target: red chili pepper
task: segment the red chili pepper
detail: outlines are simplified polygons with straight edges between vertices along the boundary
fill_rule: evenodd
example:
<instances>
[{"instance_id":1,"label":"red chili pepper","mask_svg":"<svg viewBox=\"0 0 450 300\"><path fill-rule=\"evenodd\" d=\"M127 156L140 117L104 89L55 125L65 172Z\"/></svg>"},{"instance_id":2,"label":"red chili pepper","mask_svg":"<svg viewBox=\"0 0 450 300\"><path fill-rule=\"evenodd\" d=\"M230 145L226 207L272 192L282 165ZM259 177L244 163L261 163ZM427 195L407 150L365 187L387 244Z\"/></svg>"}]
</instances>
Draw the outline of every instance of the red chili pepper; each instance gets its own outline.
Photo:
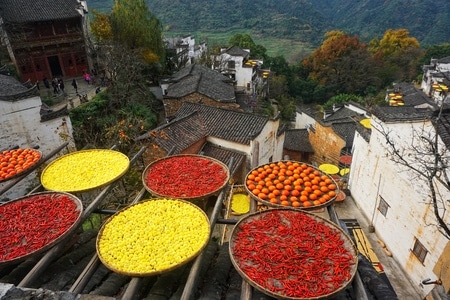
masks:
<instances>
[{"instance_id":1,"label":"red chili pepper","mask_svg":"<svg viewBox=\"0 0 450 300\"><path fill-rule=\"evenodd\" d=\"M67 195L50 193L48 194L39 194L6 203L0 206L0 238L0 262L15 259L34 252L40 249L60 236L70 228L78 218L80 213L75 203Z\"/></svg>"},{"instance_id":2,"label":"red chili pepper","mask_svg":"<svg viewBox=\"0 0 450 300\"><path fill-rule=\"evenodd\" d=\"M160 195L181 198L191 198L200 197L216 191L224 184L228 177L228 174L222 165L208 158L204 157L188 156L175 156L166 158L153 163L149 168L145 178L145 183L149 189Z\"/></svg>"},{"instance_id":3,"label":"red chili pepper","mask_svg":"<svg viewBox=\"0 0 450 300\"><path fill-rule=\"evenodd\" d=\"M336 291L350 280L352 267L356 260L349 250L344 247L344 243L338 230L299 211L294 212L287 210L273 210L269 213L265 213L239 224L238 230L235 234L232 241L232 254L239 268L255 283L277 295L302 298L312 298L326 295Z\"/></svg>"}]
</instances>

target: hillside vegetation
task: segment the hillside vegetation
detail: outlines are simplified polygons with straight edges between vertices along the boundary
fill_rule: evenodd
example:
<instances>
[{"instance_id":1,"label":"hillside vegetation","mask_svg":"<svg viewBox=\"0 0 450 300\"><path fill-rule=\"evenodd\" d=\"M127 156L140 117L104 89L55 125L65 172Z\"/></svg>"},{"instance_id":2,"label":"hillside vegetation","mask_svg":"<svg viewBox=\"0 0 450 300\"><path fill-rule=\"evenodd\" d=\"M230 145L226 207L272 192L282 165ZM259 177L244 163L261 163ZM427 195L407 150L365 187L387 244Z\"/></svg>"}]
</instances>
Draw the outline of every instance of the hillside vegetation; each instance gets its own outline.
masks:
<instances>
[{"instance_id":1,"label":"hillside vegetation","mask_svg":"<svg viewBox=\"0 0 450 300\"><path fill-rule=\"evenodd\" d=\"M303 52L316 47L324 40L324 33L334 29L344 30L350 34L359 36L362 41L368 41L376 37L381 37L387 29L407 28L411 37L416 37L423 46L450 42L450 8L447 0L305 0L235 0L219 1L197 0L146 0L150 11L162 22L165 35L193 34L199 42L207 40L209 44L224 43L235 33L249 33L257 43L267 48L268 54L273 56L284 55L287 59L298 56ZM112 8L113 0L87 0L90 10L108 11Z\"/></svg>"}]
</instances>

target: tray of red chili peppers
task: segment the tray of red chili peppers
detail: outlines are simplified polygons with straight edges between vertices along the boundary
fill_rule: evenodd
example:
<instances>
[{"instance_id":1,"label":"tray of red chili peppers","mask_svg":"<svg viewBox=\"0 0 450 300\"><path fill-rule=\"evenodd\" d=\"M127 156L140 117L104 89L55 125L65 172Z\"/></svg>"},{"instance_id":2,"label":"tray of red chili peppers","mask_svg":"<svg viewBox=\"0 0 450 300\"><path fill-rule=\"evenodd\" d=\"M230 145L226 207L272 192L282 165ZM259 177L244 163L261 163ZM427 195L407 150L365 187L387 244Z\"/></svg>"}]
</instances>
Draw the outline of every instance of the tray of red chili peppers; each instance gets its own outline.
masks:
<instances>
[{"instance_id":1,"label":"tray of red chili peppers","mask_svg":"<svg viewBox=\"0 0 450 300\"><path fill-rule=\"evenodd\" d=\"M322 172L318 169L306 163L294 161L279 161L261 165L251 170L246 176L245 183L245 187L252 198L261 203L271 207L276 207L280 208L285 207L304 210L311 210L326 207L334 202L339 192L339 187L332 177Z\"/></svg>"},{"instance_id":2,"label":"tray of red chili peppers","mask_svg":"<svg viewBox=\"0 0 450 300\"><path fill-rule=\"evenodd\" d=\"M192 154L179 154L159 159L149 164L145 169L142 175L143 184L147 191L156 196L174 198L186 200L199 200L215 194L225 187L229 180L230 174L228 167L220 161L210 157Z\"/></svg>"},{"instance_id":3,"label":"tray of red chili peppers","mask_svg":"<svg viewBox=\"0 0 450 300\"><path fill-rule=\"evenodd\" d=\"M309 212L287 208L276 208L250 214L238 221L232 231L229 245L231 261L238 272L250 285L268 295L280 299L328 299L344 290L352 281L356 273L358 261L356 248L350 237L339 227L330 221Z\"/></svg>"},{"instance_id":4,"label":"tray of red chili peppers","mask_svg":"<svg viewBox=\"0 0 450 300\"><path fill-rule=\"evenodd\" d=\"M20 262L30 257L41 253L54 246L65 237L74 231L80 222L83 209L82 202L74 195L62 192L42 192L32 194L6 202L0 205L0 265L6 265Z\"/></svg>"}]
</instances>

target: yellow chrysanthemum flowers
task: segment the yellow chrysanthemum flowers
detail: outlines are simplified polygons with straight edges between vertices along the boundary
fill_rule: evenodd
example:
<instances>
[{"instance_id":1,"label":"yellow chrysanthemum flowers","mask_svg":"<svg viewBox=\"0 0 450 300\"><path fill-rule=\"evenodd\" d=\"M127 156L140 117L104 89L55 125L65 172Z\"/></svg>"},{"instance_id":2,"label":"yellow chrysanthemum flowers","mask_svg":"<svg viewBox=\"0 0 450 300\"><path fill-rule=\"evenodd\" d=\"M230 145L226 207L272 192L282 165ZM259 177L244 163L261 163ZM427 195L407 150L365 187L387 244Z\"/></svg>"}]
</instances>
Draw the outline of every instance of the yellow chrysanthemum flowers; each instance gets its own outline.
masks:
<instances>
[{"instance_id":1,"label":"yellow chrysanthemum flowers","mask_svg":"<svg viewBox=\"0 0 450 300\"><path fill-rule=\"evenodd\" d=\"M71 153L63 156L50 163L44 170L41 175L41 183L47 190L69 192L78 192L93 189L112 182L121 176L128 170L130 162L127 156L118 151L102 149L94 149L92 150L84 150Z\"/></svg>"},{"instance_id":2,"label":"yellow chrysanthemum flowers","mask_svg":"<svg viewBox=\"0 0 450 300\"><path fill-rule=\"evenodd\" d=\"M241 193L237 193L232 196L231 208L234 213L239 214L243 214L248 213L250 209L250 205L249 196L246 194Z\"/></svg>"},{"instance_id":3,"label":"yellow chrysanthemum flowers","mask_svg":"<svg viewBox=\"0 0 450 300\"><path fill-rule=\"evenodd\" d=\"M155 199L146 200L128 207L112 216L103 226L99 233L97 240L97 252L101 261L109 268L114 271L132 276L141 276L157 274L174 268L190 260L200 253L209 239L210 231L209 221L205 213L198 207L187 201L174 199Z\"/></svg>"}]
</instances>

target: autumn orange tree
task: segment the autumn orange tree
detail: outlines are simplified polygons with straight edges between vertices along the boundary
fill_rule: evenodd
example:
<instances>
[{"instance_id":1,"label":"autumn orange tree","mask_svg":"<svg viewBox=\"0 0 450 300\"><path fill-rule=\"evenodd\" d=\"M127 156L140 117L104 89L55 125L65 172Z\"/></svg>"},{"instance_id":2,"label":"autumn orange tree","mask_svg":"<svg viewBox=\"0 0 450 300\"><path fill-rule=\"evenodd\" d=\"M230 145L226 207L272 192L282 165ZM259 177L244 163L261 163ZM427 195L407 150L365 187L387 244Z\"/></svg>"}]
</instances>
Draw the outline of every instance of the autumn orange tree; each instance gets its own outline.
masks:
<instances>
[{"instance_id":1,"label":"autumn orange tree","mask_svg":"<svg viewBox=\"0 0 450 300\"><path fill-rule=\"evenodd\" d=\"M371 86L378 86L378 83L373 66L372 58L366 44L360 42L359 37L355 36L350 36L342 31L335 30L326 33L324 42L312 53L310 57L304 60L304 67L311 69L310 77L318 82L321 86L327 86L329 93L329 97L342 93L362 95L366 94L367 88Z\"/></svg>"}]
</instances>

